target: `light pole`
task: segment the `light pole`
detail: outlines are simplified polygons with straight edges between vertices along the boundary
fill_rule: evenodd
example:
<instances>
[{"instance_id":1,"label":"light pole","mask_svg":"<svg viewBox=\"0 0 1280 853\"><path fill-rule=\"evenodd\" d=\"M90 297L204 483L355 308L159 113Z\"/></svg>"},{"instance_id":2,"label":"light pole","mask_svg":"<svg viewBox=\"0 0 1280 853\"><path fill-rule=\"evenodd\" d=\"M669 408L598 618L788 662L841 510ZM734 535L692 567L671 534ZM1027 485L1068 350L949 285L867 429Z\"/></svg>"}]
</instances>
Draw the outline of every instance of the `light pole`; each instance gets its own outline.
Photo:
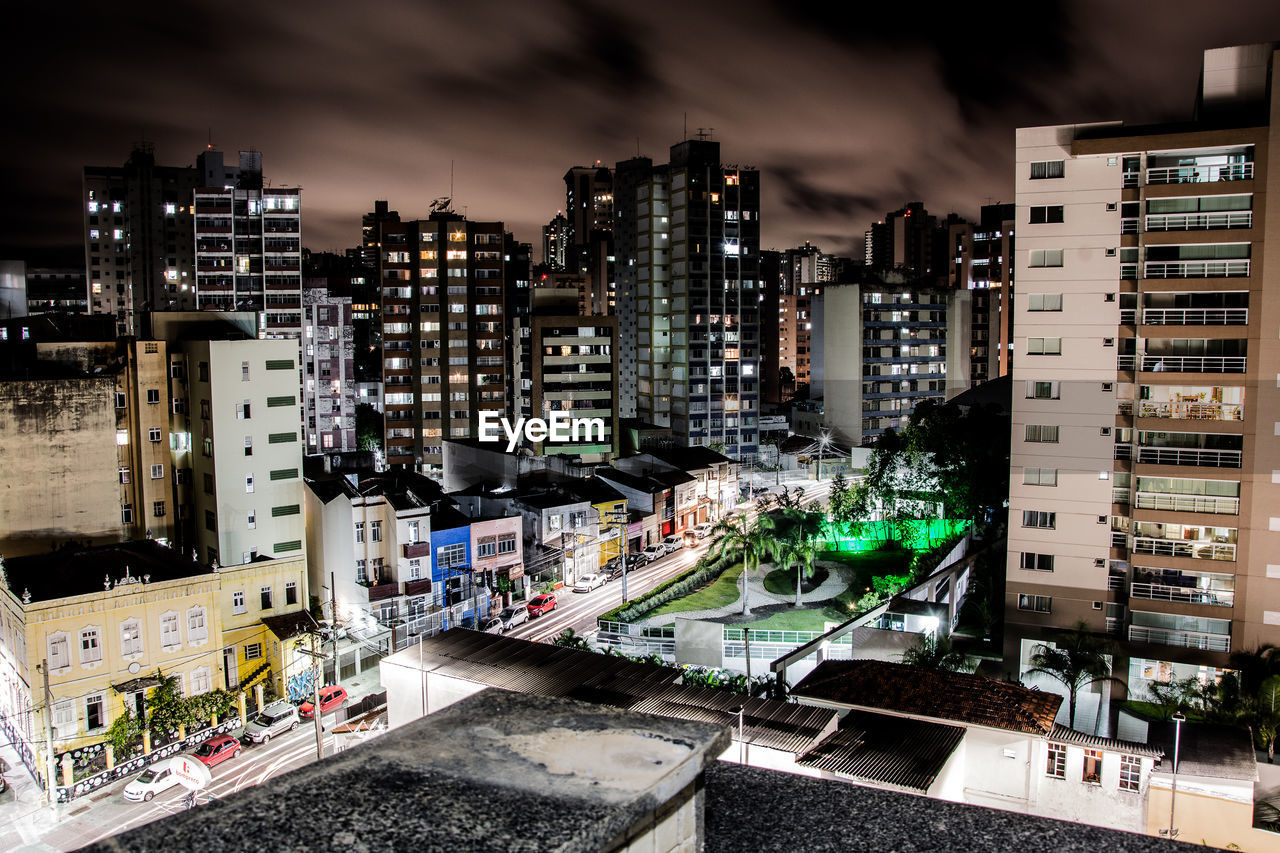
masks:
<instances>
[{"instance_id":1,"label":"light pole","mask_svg":"<svg viewBox=\"0 0 1280 853\"><path fill-rule=\"evenodd\" d=\"M1175 748L1173 760L1169 827L1166 834L1171 838L1176 838L1179 833L1174 824L1174 812L1176 796L1176 789L1180 747L1180 732L1181 724L1186 721L1185 715L1178 711L1171 717L1175 724Z\"/></svg>"},{"instance_id":2,"label":"light pole","mask_svg":"<svg viewBox=\"0 0 1280 853\"><path fill-rule=\"evenodd\" d=\"M626 525L629 520L628 513L615 511L608 513L608 520L612 523L616 523L619 528L619 548L621 565L622 595L624 605L628 600L627 577L627 564L626 560L627 554Z\"/></svg>"},{"instance_id":3,"label":"light pole","mask_svg":"<svg viewBox=\"0 0 1280 853\"><path fill-rule=\"evenodd\" d=\"M829 431L822 431L821 435L818 442L819 452L819 463L816 481L821 482L822 478L822 470L825 451L830 444L831 440L831 435Z\"/></svg>"},{"instance_id":4,"label":"light pole","mask_svg":"<svg viewBox=\"0 0 1280 853\"><path fill-rule=\"evenodd\" d=\"M744 734L744 720L745 706L739 705L732 709L730 713L735 713L738 718L738 738L740 745L740 764L746 764L745 752L746 746Z\"/></svg>"}]
</instances>

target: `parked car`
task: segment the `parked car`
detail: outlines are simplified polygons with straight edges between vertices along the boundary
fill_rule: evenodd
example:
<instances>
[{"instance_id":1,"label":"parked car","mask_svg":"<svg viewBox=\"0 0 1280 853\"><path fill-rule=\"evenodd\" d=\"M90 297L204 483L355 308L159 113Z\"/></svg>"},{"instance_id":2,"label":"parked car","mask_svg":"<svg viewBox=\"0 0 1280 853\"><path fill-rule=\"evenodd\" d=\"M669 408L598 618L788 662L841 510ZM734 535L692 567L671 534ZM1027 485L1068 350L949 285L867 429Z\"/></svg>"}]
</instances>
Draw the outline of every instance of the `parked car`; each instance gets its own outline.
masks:
<instances>
[{"instance_id":1,"label":"parked car","mask_svg":"<svg viewBox=\"0 0 1280 853\"><path fill-rule=\"evenodd\" d=\"M527 609L530 617L541 616L554 610L557 604L557 600L555 595L550 593L546 593L535 596L528 604Z\"/></svg>"},{"instance_id":2,"label":"parked car","mask_svg":"<svg viewBox=\"0 0 1280 853\"><path fill-rule=\"evenodd\" d=\"M191 754L207 767L212 767L239 754L241 747L241 743L232 736L223 734L213 737L200 744Z\"/></svg>"},{"instance_id":3,"label":"parked car","mask_svg":"<svg viewBox=\"0 0 1280 853\"><path fill-rule=\"evenodd\" d=\"M136 802L140 801L149 802L158 794L179 784L179 779L170 771L167 760L161 767L149 767L135 779L127 784L123 791L124 797L128 800Z\"/></svg>"},{"instance_id":4,"label":"parked car","mask_svg":"<svg viewBox=\"0 0 1280 853\"><path fill-rule=\"evenodd\" d=\"M346 703L349 697L345 688L336 685L324 686L319 690L320 712L322 716L331 712ZM311 719L313 715L313 701L305 701L299 706L298 711L301 717L305 719Z\"/></svg>"},{"instance_id":5,"label":"parked car","mask_svg":"<svg viewBox=\"0 0 1280 853\"><path fill-rule=\"evenodd\" d=\"M600 572L604 577L606 582L612 581L621 576L622 572L622 562L620 557L610 560L602 566Z\"/></svg>"},{"instance_id":6,"label":"parked car","mask_svg":"<svg viewBox=\"0 0 1280 853\"><path fill-rule=\"evenodd\" d=\"M697 525L692 529L697 539L704 539L709 536L714 528L713 524L709 522L704 522Z\"/></svg>"},{"instance_id":7,"label":"parked car","mask_svg":"<svg viewBox=\"0 0 1280 853\"><path fill-rule=\"evenodd\" d=\"M573 589L574 592L589 592L604 585L608 577L603 574L586 574L579 578Z\"/></svg>"},{"instance_id":8,"label":"parked car","mask_svg":"<svg viewBox=\"0 0 1280 853\"><path fill-rule=\"evenodd\" d=\"M529 620L530 615L525 605L513 605L502 610L499 615L498 619L500 620L504 630L510 630L516 626L525 623Z\"/></svg>"},{"instance_id":9,"label":"parked car","mask_svg":"<svg viewBox=\"0 0 1280 853\"><path fill-rule=\"evenodd\" d=\"M503 633L504 627L502 619L495 617L482 621L481 630L486 633L497 634Z\"/></svg>"},{"instance_id":10,"label":"parked car","mask_svg":"<svg viewBox=\"0 0 1280 853\"><path fill-rule=\"evenodd\" d=\"M247 743L267 743L272 737L296 729L299 720L297 708L286 700L278 700L264 708L247 722L241 740Z\"/></svg>"},{"instance_id":11,"label":"parked car","mask_svg":"<svg viewBox=\"0 0 1280 853\"><path fill-rule=\"evenodd\" d=\"M642 564L646 564L655 561L668 553L665 547L661 544L654 544L648 546L640 553L639 558Z\"/></svg>"}]
</instances>

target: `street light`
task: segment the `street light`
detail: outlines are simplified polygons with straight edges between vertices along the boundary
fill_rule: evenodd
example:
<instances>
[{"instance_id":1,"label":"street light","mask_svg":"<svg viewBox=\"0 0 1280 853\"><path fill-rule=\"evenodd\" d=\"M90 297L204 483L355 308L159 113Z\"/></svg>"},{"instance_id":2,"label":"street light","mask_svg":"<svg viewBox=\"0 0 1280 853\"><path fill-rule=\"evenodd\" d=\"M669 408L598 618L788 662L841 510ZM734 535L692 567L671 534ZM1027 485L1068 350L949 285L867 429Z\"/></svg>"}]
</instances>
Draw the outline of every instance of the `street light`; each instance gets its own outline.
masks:
<instances>
[{"instance_id":1,"label":"street light","mask_svg":"<svg viewBox=\"0 0 1280 853\"><path fill-rule=\"evenodd\" d=\"M730 712L736 714L738 718L738 738L740 745L740 764L746 764L745 755L744 718L745 708L742 704L732 708Z\"/></svg>"},{"instance_id":2,"label":"street light","mask_svg":"<svg viewBox=\"0 0 1280 853\"><path fill-rule=\"evenodd\" d=\"M822 470L825 450L831 445L831 432L823 430L818 441L819 455L819 463L816 481L821 482L822 478Z\"/></svg>"},{"instance_id":3,"label":"street light","mask_svg":"<svg viewBox=\"0 0 1280 853\"><path fill-rule=\"evenodd\" d=\"M626 525L629 520L629 514L624 511L612 511L607 514L609 522L618 524L619 530L619 548L621 564L622 596L624 605L628 600L627 577L627 565L626 558L627 554Z\"/></svg>"},{"instance_id":4,"label":"street light","mask_svg":"<svg viewBox=\"0 0 1280 853\"><path fill-rule=\"evenodd\" d=\"M1180 747L1180 732L1181 724L1186 721L1185 715L1179 711L1173 715L1172 719L1175 723L1175 748L1173 762L1169 827L1164 833L1171 838L1178 837L1178 831L1174 825L1174 812L1176 796L1176 789Z\"/></svg>"}]
</instances>

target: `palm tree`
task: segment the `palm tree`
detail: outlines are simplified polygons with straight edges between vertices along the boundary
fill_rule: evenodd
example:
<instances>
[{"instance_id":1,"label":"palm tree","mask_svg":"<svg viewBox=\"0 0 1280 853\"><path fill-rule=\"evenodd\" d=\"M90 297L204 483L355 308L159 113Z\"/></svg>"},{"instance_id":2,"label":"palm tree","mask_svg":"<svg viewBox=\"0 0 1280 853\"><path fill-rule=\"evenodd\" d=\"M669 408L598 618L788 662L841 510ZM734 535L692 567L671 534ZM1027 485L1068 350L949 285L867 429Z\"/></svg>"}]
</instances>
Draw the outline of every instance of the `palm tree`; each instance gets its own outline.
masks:
<instances>
[{"instance_id":1,"label":"palm tree","mask_svg":"<svg viewBox=\"0 0 1280 853\"><path fill-rule=\"evenodd\" d=\"M753 522L749 522L745 514L739 513L721 520L713 527L712 535L716 537L708 552L718 559L727 552L740 551L743 559L743 570L741 574L742 594L742 615L750 615L748 576L759 564L761 559L771 551L772 538L770 534L774 527L773 519L764 513L758 514Z\"/></svg>"},{"instance_id":2,"label":"palm tree","mask_svg":"<svg viewBox=\"0 0 1280 853\"><path fill-rule=\"evenodd\" d=\"M1074 729L1078 694L1081 689L1096 683L1125 683L1111 675L1111 657L1115 652L1114 644L1110 640L1095 636L1082 619L1072 631L1060 634L1052 647L1044 644L1037 647L1030 660L1031 667L1027 672L1042 674L1059 681L1067 688L1069 703L1069 726Z\"/></svg>"},{"instance_id":3,"label":"palm tree","mask_svg":"<svg viewBox=\"0 0 1280 853\"><path fill-rule=\"evenodd\" d=\"M913 646L904 651L901 657L901 663L933 671L969 672L974 668L972 658L954 647L950 635L921 634Z\"/></svg>"},{"instance_id":4,"label":"palm tree","mask_svg":"<svg viewBox=\"0 0 1280 853\"><path fill-rule=\"evenodd\" d=\"M1231 654L1229 664L1240 672L1240 693L1251 696L1256 694L1265 680L1271 675L1280 674L1280 647L1268 643L1264 643L1249 651L1238 651Z\"/></svg>"},{"instance_id":5,"label":"palm tree","mask_svg":"<svg viewBox=\"0 0 1280 853\"><path fill-rule=\"evenodd\" d=\"M813 576L813 560L819 551L818 542L822 535L824 518L822 514L796 509L786 509L781 514L783 522L786 526L785 534L776 543L773 550L781 568L788 569L793 562L797 565L796 594L795 607L801 606L802 582L804 577Z\"/></svg>"}]
</instances>

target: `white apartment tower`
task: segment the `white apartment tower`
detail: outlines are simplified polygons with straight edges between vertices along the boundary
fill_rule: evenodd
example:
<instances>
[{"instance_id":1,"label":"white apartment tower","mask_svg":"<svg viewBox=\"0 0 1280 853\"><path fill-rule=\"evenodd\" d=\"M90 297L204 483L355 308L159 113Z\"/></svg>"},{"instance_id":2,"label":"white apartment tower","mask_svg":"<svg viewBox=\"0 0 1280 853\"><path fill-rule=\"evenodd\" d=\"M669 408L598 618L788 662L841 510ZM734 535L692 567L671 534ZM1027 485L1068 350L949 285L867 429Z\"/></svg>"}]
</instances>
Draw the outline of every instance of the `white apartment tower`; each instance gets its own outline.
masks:
<instances>
[{"instance_id":1,"label":"white apartment tower","mask_svg":"<svg viewBox=\"0 0 1280 853\"><path fill-rule=\"evenodd\" d=\"M1082 620L1097 634L1111 633L1121 646L1115 669L1133 698L1143 699L1150 681L1194 677L1208 682L1229 666L1229 653L1280 641L1280 376L1280 286L1266 261L1265 245L1280 245L1280 210L1268 209L1273 178L1268 155L1280 143L1273 117L1280 92L1273 44L1206 51L1196 121L1175 126L1129 127L1119 123L1030 128L1017 131L1016 275L1014 388L1006 615L1006 669L1020 675L1035 645ZM1105 731L1108 697L1094 694L1081 701L1084 720L1096 713Z\"/></svg>"}]
</instances>

